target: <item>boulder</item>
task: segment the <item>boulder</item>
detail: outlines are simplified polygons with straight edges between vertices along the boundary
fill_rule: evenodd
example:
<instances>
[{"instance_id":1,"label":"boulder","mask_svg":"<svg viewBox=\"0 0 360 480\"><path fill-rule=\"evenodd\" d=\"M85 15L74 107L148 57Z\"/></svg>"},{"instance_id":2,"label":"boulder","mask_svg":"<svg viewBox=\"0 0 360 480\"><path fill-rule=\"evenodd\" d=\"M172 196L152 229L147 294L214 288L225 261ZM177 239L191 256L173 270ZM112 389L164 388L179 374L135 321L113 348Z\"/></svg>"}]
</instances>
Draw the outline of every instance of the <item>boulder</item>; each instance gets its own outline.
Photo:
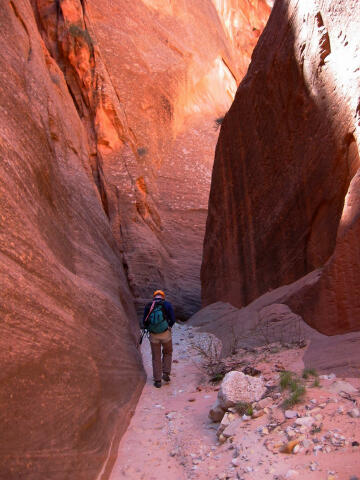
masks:
<instances>
[{"instance_id":1,"label":"boulder","mask_svg":"<svg viewBox=\"0 0 360 480\"><path fill-rule=\"evenodd\" d=\"M214 422L221 422L222 418L223 419L225 412L225 411L221 406L218 399L217 399L213 406L211 408L208 415L210 419Z\"/></svg>"},{"instance_id":2,"label":"boulder","mask_svg":"<svg viewBox=\"0 0 360 480\"><path fill-rule=\"evenodd\" d=\"M241 402L251 403L255 401L259 401L266 391L266 387L262 378L254 377L249 376L237 371L231 371L226 374L222 382L218 395L219 404L224 410Z\"/></svg>"}]
</instances>

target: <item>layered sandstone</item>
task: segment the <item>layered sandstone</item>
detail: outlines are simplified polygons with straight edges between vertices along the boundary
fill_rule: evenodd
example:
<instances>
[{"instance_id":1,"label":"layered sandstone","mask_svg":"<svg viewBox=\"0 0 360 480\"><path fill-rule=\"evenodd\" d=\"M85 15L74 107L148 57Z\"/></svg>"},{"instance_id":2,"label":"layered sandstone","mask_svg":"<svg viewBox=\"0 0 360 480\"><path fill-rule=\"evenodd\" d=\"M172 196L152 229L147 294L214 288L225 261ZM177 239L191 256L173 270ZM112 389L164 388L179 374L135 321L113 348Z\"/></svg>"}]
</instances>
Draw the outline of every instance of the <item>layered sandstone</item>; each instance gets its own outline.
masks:
<instances>
[{"instance_id":1,"label":"layered sandstone","mask_svg":"<svg viewBox=\"0 0 360 480\"><path fill-rule=\"evenodd\" d=\"M87 137L62 73L42 42L29 2L1 1L0 28L1 36L0 81L0 215L1 311L0 478L8 480L24 478L31 480L48 479L90 479L96 477L125 429L144 382L144 373L136 343L138 333L134 306L120 255L95 185L89 163L90 152Z\"/></svg>"},{"instance_id":2,"label":"layered sandstone","mask_svg":"<svg viewBox=\"0 0 360 480\"><path fill-rule=\"evenodd\" d=\"M251 4L234 0L219 1L205 0L197 2L159 0L106 2L71 0L56 2L32 0L40 31L51 54L61 68L88 135L91 150L92 168L113 233L121 250L132 292L140 308L155 288L163 288L175 305L178 317L186 317L200 307L200 288L199 275L214 147L218 133L215 120L221 118L230 106L239 82L246 70L251 52L271 10L264 0Z\"/></svg>"},{"instance_id":3,"label":"layered sandstone","mask_svg":"<svg viewBox=\"0 0 360 480\"><path fill-rule=\"evenodd\" d=\"M217 135L215 121L228 107L243 72L235 61L236 47L210 0L198 2L166 1L103 2L72 0L0 0L0 110L0 135L1 169L0 212L2 345L1 432L0 477L6 479L78 479L107 478L120 437L135 406L145 376L136 346L138 332L133 297L141 304L156 285L165 288L178 308L178 316L194 310L199 302L198 274L212 160L212 150ZM254 44L268 14L268 6L262 1L245 5L243 23L253 23L257 30L246 29Z\"/></svg>"},{"instance_id":4,"label":"layered sandstone","mask_svg":"<svg viewBox=\"0 0 360 480\"><path fill-rule=\"evenodd\" d=\"M358 297L360 253L358 247L359 209L358 178L359 156L359 32L360 6L355 0L307 2L284 1L276 2L267 26L256 47L248 73L238 89L234 102L223 123L217 147L210 198L202 270L203 298L204 305L221 299L242 307L268 290L293 282L314 269L320 268L322 273L314 286L298 304L297 309L311 325L328 334L359 329L359 303Z\"/></svg>"}]
</instances>

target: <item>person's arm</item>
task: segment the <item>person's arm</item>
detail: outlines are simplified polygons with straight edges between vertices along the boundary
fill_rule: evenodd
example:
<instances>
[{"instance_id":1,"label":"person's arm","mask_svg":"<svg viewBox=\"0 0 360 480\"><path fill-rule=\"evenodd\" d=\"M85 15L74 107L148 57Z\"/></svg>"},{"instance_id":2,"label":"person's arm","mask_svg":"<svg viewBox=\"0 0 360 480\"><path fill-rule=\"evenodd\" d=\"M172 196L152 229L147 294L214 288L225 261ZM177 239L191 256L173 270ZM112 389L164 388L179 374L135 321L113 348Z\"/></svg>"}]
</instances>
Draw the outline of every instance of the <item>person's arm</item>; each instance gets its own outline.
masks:
<instances>
[{"instance_id":1,"label":"person's arm","mask_svg":"<svg viewBox=\"0 0 360 480\"><path fill-rule=\"evenodd\" d=\"M170 328L174 325L175 321L175 316L173 308L170 302L165 302L165 306L164 304L166 310L168 323Z\"/></svg>"},{"instance_id":2,"label":"person's arm","mask_svg":"<svg viewBox=\"0 0 360 480\"><path fill-rule=\"evenodd\" d=\"M140 328L143 329L144 327L144 323L147 316L149 312L150 308L149 304L147 304L144 309L143 317L141 321L140 322Z\"/></svg>"}]
</instances>

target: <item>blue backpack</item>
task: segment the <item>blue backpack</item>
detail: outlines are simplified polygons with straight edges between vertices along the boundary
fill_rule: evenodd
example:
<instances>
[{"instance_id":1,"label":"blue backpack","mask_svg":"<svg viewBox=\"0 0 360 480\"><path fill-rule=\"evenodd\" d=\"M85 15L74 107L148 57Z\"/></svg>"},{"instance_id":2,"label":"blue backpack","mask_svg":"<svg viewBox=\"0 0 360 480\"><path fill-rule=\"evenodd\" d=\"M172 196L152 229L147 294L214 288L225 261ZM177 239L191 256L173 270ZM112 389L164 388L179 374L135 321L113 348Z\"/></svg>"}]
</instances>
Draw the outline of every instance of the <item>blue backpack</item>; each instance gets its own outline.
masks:
<instances>
[{"instance_id":1,"label":"blue backpack","mask_svg":"<svg viewBox=\"0 0 360 480\"><path fill-rule=\"evenodd\" d=\"M163 302L156 302L156 303L153 309L149 315L146 324L146 329L151 333L162 333L166 331L169 327L166 317L166 314L164 309Z\"/></svg>"}]
</instances>

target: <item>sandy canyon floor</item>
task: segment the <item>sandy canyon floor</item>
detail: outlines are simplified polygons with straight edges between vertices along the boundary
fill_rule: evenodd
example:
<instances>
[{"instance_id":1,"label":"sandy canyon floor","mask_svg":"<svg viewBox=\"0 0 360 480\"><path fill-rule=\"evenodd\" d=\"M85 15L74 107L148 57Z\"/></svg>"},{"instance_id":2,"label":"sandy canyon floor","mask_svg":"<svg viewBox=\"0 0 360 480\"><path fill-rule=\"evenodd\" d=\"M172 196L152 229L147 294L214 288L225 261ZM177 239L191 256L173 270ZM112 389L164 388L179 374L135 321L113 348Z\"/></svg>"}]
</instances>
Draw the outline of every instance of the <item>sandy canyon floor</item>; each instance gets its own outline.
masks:
<instances>
[{"instance_id":1,"label":"sandy canyon floor","mask_svg":"<svg viewBox=\"0 0 360 480\"><path fill-rule=\"evenodd\" d=\"M279 389L279 373L283 368L301 374L304 368L302 360L305 348L280 348L269 346L253 351L244 351L226 360L226 364L236 366L240 371L246 364L259 369L269 389L265 407L258 418L241 421L233 435L227 437L224 443L220 442L216 433L219 425L208 418L209 411L216 399L219 385L209 383L209 377L203 367L204 358L193 345L198 344L204 334L189 326L177 324L173 327L174 359L171 383L163 385L160 389L154 388L152 380L151 355L148 340L144 340L142 347L143 358L148 378L130 425L119 446L118 456L110 480L158 480L217 479L270 480L294 479L311 480L360 480L360 417L355 416L360 400L359 392L360 382L358 378L319 378L319 386L314 386L314 378L306 379L306 395L302 402L292 407L295 417L287 419L281 405L288 392ZM299 419L311 417L313 423ZM281 453L288 448L292 453Z\"/></svg>"}]
</instances>

